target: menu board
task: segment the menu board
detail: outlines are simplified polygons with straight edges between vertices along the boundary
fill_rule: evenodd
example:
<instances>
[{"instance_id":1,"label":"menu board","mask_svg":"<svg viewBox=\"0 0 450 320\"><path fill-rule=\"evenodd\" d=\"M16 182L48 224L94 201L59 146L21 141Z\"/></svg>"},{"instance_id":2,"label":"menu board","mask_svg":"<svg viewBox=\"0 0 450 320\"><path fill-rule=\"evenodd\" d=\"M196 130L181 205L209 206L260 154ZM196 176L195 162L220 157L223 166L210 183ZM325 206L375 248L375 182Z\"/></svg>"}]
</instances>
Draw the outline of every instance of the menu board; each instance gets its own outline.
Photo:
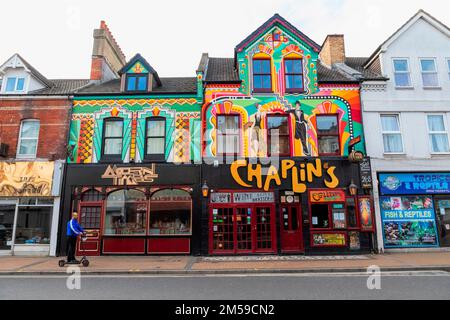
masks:
<instances>
[{"instance_id":1,"label":"menu board","mask_svg":"<svg viewBox=\"0 0 450 320\"><path fill-rule=\"evenodd\" d=\"M343 233L315 233L313 234L312 235L312 246L345 246L346 244L346 235Z\"/></svg>"},{"instance_id":2,"label":"menu board","mask_svg":"<svg viewBox=\"0 0 450 320\"><path fill-rule=\"evenodd\" d=\"M383 226L384 243L385 247L429 247L438 246L437 233L434 208L432 199L428 196L403 196L387 197L380 197L381 215Z\"/></svg>"}]
</instances>

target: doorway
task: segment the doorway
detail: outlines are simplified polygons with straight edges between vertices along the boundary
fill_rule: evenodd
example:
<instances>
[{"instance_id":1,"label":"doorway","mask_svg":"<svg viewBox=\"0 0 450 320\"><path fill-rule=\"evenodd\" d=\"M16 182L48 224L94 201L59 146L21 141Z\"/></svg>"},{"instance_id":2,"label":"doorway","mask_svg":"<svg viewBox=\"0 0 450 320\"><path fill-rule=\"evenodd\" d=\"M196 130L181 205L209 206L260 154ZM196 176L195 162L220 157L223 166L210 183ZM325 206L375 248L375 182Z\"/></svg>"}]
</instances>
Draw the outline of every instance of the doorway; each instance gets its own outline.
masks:
<instances>
[{"instance_id":1,"label":"doorway","mask_svg":"<svg viewBox=\"0 0 450 320\"><path fill-rule=\"evenodd\" d=\"M221 205L211 206L210 213L211 246L210 251L214 253L224 254L229 253L241 254L250 253L273 253L276 251L275 230L275 208L273 204L261 205L250 204L248 205Z\"/></svg>"},{"instance_id":2,"label":"doorway","mask_svg":"<svg viewBox=\"0 0 450 320\"><path fill-rule=\"evenodd\" d=\"M284 253L297 253L304 252L302 229L301 212L300 206L297 204L284 204L280 206L281 237L281 251Z\"/></svg>"},{"instance_id":3,"label":"doorway","mask_svg":"<svg viewBox=\"0 0 450 320\"><path fill-rule=\"evenodd\" d=\"M0 255L5 254L11 254L14 244L15 232L15 228L17 213L17 201L8 201L0 200Z\"/></svg>"},{"instance_id":4,"label":"doorway","mask_svg":"<svg viewBox=\"0 0 450 320\"><path fill-rule=\"evenodd\" d=\"M437 225L438 230L440 238L440 245L444 247L450 247L450 197L435 197L435 205Z\"/></svg>"}]
</instances>

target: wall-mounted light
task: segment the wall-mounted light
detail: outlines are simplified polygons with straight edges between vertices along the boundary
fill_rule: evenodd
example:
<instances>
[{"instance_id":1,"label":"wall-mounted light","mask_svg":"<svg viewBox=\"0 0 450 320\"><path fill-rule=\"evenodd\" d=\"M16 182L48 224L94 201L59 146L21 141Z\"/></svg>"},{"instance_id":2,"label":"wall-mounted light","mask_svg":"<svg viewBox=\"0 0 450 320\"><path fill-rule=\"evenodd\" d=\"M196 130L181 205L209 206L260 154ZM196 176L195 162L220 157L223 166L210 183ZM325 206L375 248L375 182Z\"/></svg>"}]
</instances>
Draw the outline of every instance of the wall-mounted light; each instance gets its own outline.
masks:
<instances>
[{"instance_id":1,"label":"wall-mounted light","mask_svg":"<svg viewBox=\"0 0 450 320\"><path fill-rule=\"evenodd\" d=\"M203 197L206 197L204 198L208 197L209 191L209 187L206 182L206 180L205 180L202 186L202 193Z\"/></svg>"},{"instance_id":2,"label":"wall-mounted light","mask_svg":"<svg viewBox=\"0 0 450 320\"><path fill-rule=\"evenodd\" d=\"M350 195L354 196L357 195L358 191L358 187L354 182L352 178L350 185L348 187Z\"/></svg>"}]
</instances>

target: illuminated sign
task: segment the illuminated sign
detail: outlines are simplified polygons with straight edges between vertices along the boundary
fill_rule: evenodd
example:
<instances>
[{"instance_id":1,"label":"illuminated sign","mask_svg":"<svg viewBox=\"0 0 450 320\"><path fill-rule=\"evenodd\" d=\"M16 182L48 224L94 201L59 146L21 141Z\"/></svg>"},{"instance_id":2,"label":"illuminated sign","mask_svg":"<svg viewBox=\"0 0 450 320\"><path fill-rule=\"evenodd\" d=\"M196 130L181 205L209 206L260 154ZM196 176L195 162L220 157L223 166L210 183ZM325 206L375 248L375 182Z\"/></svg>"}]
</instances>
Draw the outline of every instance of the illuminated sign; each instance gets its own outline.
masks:
<instances>
[{"instance_id":1,"label":"illuminated sign","mask_svg":"<svg viewBox=\"0 0 450 320\"><path fill-rule=\"evenodd\" d=\"M342 190L311 190L309 194L310 201L313 203L328 202L344 202L345 200L345 192Z\"/></svg>"},{"instance_id":2,"label":"illuminated sign","mask_svg":"<svg viewBox=\"0 0 450 320\"><path fill-rule=\"evenodd\" d=\"M283 180L287 179L290 172L291 176L292 191L296 193L304 193L307 188L306 183L311 183L316 178L322 178L326 187L332 189L338 187L339 180L335 174L336 166L331 166L327 163L322 163L321 159L317 159L312 163L300 163L296 165L295 160L281 160L280 167L276 168L272 164L263 175L263 168L261 164L252 164L245 160L241 159L234 162L230 168L231 174L236 183L241 186L249 188L254 187L248 183L255 182L258 189L269 190L272 182L280 186ZM246 167L246 175L241 175L237 169Z\"/></svg>"},{"instance_id":3,"label":"illuminated sign","mask_svg":"<svg viewBox=\"0 0 450 320\"><path fill-rule=\"evenodd\" d=\"M113 179L113 185L137 185L143 183L149 183L153 182L155 178L158 178L158 174L156 172L155 164L152 164L151 167L121 167L113 166L109 165L101 177L104 179Z\"/></svg>"}]
</instances>

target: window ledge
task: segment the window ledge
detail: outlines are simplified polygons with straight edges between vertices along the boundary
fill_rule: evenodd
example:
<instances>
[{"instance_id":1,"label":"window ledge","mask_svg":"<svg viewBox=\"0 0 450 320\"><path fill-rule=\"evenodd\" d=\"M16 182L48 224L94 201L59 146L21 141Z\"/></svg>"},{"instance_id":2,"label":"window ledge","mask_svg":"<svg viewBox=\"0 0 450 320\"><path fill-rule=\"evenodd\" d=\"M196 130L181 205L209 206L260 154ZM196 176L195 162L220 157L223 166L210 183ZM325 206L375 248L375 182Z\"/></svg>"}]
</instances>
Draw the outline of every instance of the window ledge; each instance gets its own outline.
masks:
<instances>
[{"instance_id":1,"label":"window ledge","mask_svg":"<svg viewBox=\"0 0 450 320\"><path fill-rule=\"evenodd\" d=\"M405 87L401 86L395 86L395 89L398 90L414 90L414 87L410 86L403 86Z\"/></svg>"},{"instance_id":2,"label":"window ledge","mask_svg":"<svg viewBox=\"0 0 450 320\"><path fill-rule=\"evenodd\" d=\"M384 152L383 155L385 157L391 158L398 157L406 157L406 153L402 152L404 153L388 153Z\"/></svg>"},{"instance_id":3,"label":"window ledge","mask_svg":"<svg viewBox=\"0 0 450 320\"><path fill-rule=\"evenodd\" d=\"M442 87L438 86L434 87L435 86L428 86L430 87L423 86L423 89L426 90L442 90Z\"/></svg>"}]
</instances>

